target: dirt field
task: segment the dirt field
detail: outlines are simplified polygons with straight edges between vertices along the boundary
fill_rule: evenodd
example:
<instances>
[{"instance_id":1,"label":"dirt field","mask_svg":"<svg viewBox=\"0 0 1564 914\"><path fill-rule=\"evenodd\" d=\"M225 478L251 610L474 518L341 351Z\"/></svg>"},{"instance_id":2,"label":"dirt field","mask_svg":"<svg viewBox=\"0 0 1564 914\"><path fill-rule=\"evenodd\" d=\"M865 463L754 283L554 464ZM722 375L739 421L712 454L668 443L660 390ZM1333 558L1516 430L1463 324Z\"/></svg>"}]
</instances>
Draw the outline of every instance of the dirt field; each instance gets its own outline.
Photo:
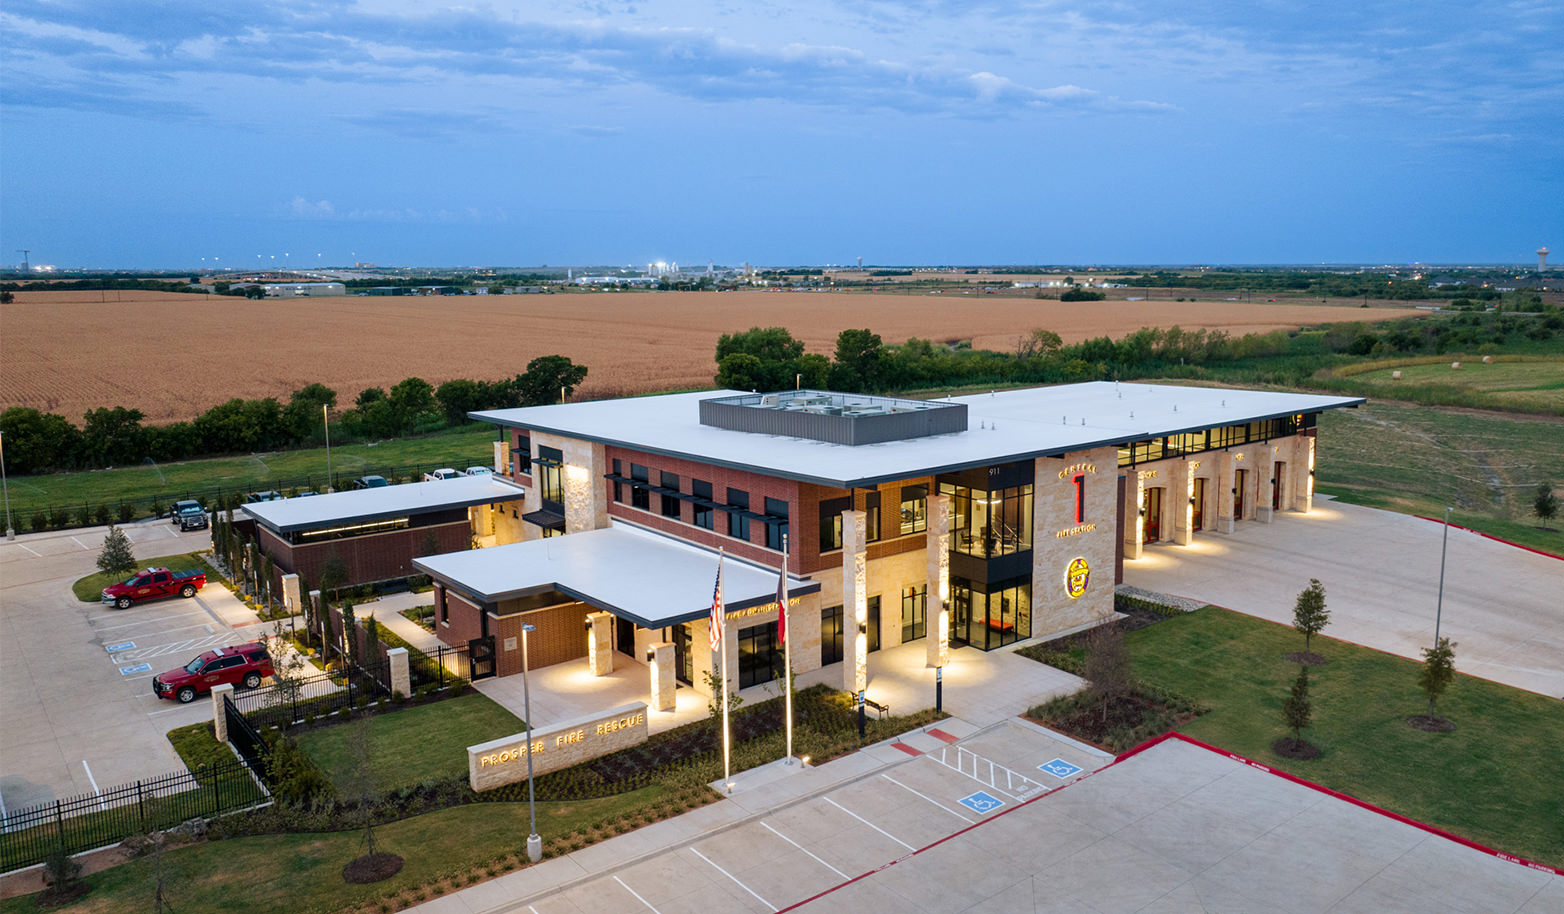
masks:
<instances>
[{"instance_id":1,"label":"dirt field","mask_svg":"<svg viewBox=\"0 0 1564 914\"><path fill-rule=\"evenodd\" d=\"M532 357L559 353L591 368L583 393L624 393L711 385L717 336L758 326L784 325L812 351L830 354L840 329L869 327L891 345L913 336L938 340L970 339L976 348L1007 349L1032 328L1051 328L1069 343L1104 334L1115 338L1144 326L1207 327L1238 335L1333 321L1390 318L1410 310L1251 302L1116 301L1076 303L982 295L925 296L770 292L710 293L622 293L438 297L359 297L254 301L230 297L111 291L107 292L24 292L0 310L0 409L20 405L58 413L77 423L86 409L117 405L141 409L151 424L187 419L231 397L287 397L292 390L317 380L335 389L348 404L365 387L390 385L413 374L437 384L455 377L495 379L519 373Z\"/></svg>"}]
</instances>

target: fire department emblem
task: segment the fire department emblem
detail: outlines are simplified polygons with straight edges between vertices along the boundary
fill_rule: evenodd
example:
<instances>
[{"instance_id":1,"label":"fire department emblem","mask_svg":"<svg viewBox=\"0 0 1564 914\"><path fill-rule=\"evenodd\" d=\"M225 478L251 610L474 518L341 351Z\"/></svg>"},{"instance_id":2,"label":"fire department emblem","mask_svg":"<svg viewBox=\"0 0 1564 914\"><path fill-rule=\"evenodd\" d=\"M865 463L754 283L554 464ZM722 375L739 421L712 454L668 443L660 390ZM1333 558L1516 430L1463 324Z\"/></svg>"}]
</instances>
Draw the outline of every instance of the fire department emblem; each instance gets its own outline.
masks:
<instances>
[{"instance_id":1,"label":"fire department emblem","mask_svg":"<svg viewBox=\"0 0 1564 914\"><path fill-rule=\"evenodd\" d=\"M1076 557L1068 565L1065 576L1065 588L1070 598L1079 598L1086 590L1089 582L1090 570L1087 561L1082 557Z\"/></svg>"}]
</instances>

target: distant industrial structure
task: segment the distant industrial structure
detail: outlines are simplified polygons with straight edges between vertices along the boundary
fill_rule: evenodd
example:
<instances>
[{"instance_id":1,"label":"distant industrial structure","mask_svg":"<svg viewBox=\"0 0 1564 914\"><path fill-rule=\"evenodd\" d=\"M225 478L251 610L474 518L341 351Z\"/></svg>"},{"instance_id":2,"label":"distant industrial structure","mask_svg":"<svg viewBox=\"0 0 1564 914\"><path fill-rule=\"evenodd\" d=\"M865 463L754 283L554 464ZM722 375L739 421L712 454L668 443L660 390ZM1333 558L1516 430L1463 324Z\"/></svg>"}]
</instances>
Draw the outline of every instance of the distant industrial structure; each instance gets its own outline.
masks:
<instances>
[{"instance_id":1,"label":"distant industrial structure","mask_svg":"<svg viewBox=\"0 0 1564 914\"><path fill-rule=\"evenodd\" d=\"M326 297L347 295L345 285L340 282L308 282L304 283L285 283L263 284L262 287L265 297L274 298Z\"/></svg>"},{"instance_id":2,"label":"distant industrial structure","mask_svg":"<svg viewBox=\"0 0 1564 914\"><path fill-rule=\"evenodd\" d=\"M1546 246L1542 246L1536 251L1538 258L1538 271L1546 270L1546 263L1547 257L1550 252Z\"/></svg>"}]
</instances>

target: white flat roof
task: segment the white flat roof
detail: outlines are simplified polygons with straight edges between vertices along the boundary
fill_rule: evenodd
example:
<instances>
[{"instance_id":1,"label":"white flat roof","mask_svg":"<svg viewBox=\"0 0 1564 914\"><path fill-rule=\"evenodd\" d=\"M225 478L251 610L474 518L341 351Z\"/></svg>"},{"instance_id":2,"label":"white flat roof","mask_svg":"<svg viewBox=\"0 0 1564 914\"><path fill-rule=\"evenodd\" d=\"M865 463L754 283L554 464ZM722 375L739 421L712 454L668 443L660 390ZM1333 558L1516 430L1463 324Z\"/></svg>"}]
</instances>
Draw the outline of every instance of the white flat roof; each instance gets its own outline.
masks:
<instances>
[{"instance_id":1,"label":"white flat roof","mask_svg":"<svg viewBox=\"0 0 1564 914\"><path fill-rule=\"evenodd\" d=\"M723 429L699 423L699 401L746 392L724 390L475 412L468 415L480 420L843 488L1065 453L1103 445L1117 445L1186 431L1359 405L1363 398L1121 382L1089 382L952 398L968 407L969 428L964 432L857 446Z\"/></svg>"},{"instance_id":2,"label":"white flat roof","mask_svg":"<svg viewBox=\"0 0 1564 914\"><path fill-rule=\"evenodd\" d=\"M524 497L524 489L501 478L485 475L342 491L319 495L245 504L240 508L262 525L282 533L347 523L416 515L480 504L512 501Z\"/></svg>"},{"instance_id":3,"label":"white flat roof","mask_svg":"<svg viewBox=\"0 0 1564 914\"><path fill-rule=\"evenodd\" d=\"M555 590L648 628L659 628L703 617L711 609L718 561L718 551L692 545L615 520L609 528L556 537L414 559L412 564L440 581L485 603ZM779 572L728 556L722 563L724 603L729 611L774 602ZM790 596L816 592L821 585L789 576Z\"/></svg>"}]
</instances>

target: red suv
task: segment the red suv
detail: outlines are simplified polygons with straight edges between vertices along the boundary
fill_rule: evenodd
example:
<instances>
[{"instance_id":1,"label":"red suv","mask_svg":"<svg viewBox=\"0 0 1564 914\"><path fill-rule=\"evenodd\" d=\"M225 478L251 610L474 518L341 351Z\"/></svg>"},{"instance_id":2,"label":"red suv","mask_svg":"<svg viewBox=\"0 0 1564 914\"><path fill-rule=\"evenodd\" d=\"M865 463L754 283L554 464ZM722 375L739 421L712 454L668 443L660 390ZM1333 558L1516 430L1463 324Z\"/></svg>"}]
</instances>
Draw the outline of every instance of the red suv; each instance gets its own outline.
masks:
<instances>
[{"instance_id":1,"label":"red suv","mask_svg":"<svg viewBox=\"0 0 1564 914\"><path fill-rule=\"evenodd\" d=\"M153 679L154 692L159 698L176 699L182 703L190 703L198 694L210 692L216 685L231 684L252 689L259 686L263 678L274 675L272 660L263 642L252 642L218 649L204 653L183 667L160 674Z\"/></svg>"}]
</instances>

